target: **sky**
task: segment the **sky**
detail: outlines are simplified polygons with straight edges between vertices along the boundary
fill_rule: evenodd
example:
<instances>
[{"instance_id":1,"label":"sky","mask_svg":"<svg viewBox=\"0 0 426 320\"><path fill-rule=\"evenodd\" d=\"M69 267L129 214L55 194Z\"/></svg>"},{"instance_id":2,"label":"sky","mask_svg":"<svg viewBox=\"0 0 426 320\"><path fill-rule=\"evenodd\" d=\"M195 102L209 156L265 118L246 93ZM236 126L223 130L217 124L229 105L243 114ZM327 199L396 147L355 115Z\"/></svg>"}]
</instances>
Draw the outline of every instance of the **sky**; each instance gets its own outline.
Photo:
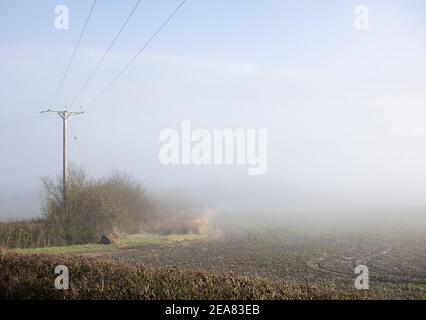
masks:
<instances>
[{"instance_id":1,"label":"sky","mask_svg":"<svg viewBox=\"0 0 426 320\"><path fill-rule=\"evenodd\" d=\"M70 118L69 161L84 167L95 177L106 176L114 169L132 172L152 193L180 189L201 205L243 209L263 209L341 206L426 206L426 2L420 0L308 1L256 1L187 0L183 7L158 36L111 88L86 114ZM91 1L0 1L0 118L58 108L68 105L100 58L136 2L98 0L68 75L54 106L50 104L91 6ZM53 116L47 120L15 126L0 127L0 218L39 215L41 177L60 174L62 162L62 122ZM247 176L247 167L236 165L218 166L164 165L159 162L159 133L166 128L179 129L184 120L191 121L193 128L252 128L268 130L268 170L264 176ZM86 90L73 108L83 110L125 65L180 2L173 0L145 0L139 7ZM69 8L70 30L57 30L54 25L56 5L65 5ZM355 7L364 4L369 8L369 30L355 29Z\"/></svg>"}]
</instances>

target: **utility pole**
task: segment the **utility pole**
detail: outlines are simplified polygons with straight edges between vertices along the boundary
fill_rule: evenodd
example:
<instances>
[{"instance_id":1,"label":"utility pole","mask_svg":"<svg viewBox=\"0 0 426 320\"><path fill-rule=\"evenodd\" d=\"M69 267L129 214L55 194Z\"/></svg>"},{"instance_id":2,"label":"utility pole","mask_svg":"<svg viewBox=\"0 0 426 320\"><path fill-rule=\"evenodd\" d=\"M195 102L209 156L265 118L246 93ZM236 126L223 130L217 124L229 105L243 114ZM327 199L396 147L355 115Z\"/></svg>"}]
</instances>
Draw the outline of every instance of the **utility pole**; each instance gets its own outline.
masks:
<instances>
[{"instance_id":1,"label":"utility pole","mask_svg":"<svg viewBox=\"0 0 426 320\"><path fill-rule=\"evenodd\" d=\"M67 206L67 191L68 173L67 150L67 120L70 116L83 114L85 112L75 112L67 111L66 109L61 111L53 110L47 109L49 110L42 111L41 114L50 113L54 113L58 114L63 121L63 205L64 213L66 212Z\"/></svg>"}]
</instances>

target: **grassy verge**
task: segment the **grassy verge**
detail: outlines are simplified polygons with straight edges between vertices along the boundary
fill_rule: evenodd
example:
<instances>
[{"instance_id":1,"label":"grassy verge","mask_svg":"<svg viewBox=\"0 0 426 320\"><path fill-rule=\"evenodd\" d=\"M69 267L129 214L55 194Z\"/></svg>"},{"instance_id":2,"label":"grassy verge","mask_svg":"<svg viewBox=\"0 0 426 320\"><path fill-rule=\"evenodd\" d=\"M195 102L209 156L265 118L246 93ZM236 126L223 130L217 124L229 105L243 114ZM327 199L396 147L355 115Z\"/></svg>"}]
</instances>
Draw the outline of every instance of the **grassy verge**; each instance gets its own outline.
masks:
<instances>
[{"instance_id":1,"label":"grassy verge","mask_svg":"<svg viewBox=\"0 0 426 320\"><path fill-rule=\"evenodd\" d=\"M138 234L130 235L125 238L120 240L118 243L109 245L97 244L88 244L52 247L16 249L11 249L12 252L26 254L74 254L72 253L81 254L92 254L112 252L119 249L135 247L151 244L168 244L185 241L202 240L209 236L205 235L191 234L179 235L166 235L146 233L142 233Z\"/></svg>"}]
</instances>

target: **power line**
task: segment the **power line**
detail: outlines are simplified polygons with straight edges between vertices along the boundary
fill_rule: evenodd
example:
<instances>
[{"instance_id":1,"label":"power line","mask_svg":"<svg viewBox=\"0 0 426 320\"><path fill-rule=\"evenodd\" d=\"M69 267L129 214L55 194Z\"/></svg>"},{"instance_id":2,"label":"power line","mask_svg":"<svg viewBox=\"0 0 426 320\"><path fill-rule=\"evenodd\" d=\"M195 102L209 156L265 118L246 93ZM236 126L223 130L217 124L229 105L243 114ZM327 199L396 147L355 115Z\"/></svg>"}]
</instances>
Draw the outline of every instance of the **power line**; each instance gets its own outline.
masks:
<instances>
[{"instance_id":1,"label":"power line","mask_svg":"<svg viewBox=\"0 0 426 320\"><path fill-rule=\"evenodd\" d=\"M138 0L137 2L128 16L116 35L112 41L96 66L85 82L84 84L78 93L73 99L70 105L71 106L73 106L76 101L81 95L86 88L88 84L97 71L107 55L122 32L130 20L134 12L135 12L141 1L142 0Z\"/></svg>"},{"instance_id":2,"label":"power line","mask_svg":"<svg viewBox=\"0 0 426 320\"><path fill-rule=\"evenodd\" d=\"M40 117L32 119L33 120L29 120L18 122L12 123L0 124L0 128L3 128L17 126L28 124L29 124L42 121L47 120L52 118L52 116L47 116L41 117L40 115Z\"/></svg>"},{"instance_id":3,"label":"power line","mask_svg":"<svg viewBox=\"0 0 426 320\"><path fill-rule=\"evenodd\" d=\"M82 38L87 26L95 6L97 0L94 0L91 8L89 13L87 17L83 28L80 34L77 42L75 46L72 54L64 73L62 77L59 85L56 91L53 99L51 104L53 105L56 100L56 99L59 94L64 82L70 68L75 56L77 50L80 44Z\"/></svg>"},{"instance_id":4,"label":"power line","mask_svg":"<svg viewBox=\"0 0 426 320\"><path fill-rule=\"evenodd\" d=\"M33 113L29 113L25 114L12 115L6 116L0 118L0 122L5 121L7 121L15 119L24 118L35 115L39 115L38 111Z\"/></svg>"},{"instance_id":5,"label":"power line","mask_svg":"<svg viewBox=\"0 0 426 320\"><path fill-rule=\"evenodd\" d=\"M38 121L45 120L49 117L44 116L43 118L39 113L30 113L28 114L24 114L8 116L0 118L0 128L30 123ZM87 26L96 4L97 0L94 0L89 13L87 17L83 28L80 34L77 42L74 48L73 52L62 77L58 87L52 100L52 105L59 94L67 75L75 56L75 55Z\"/></svg>"},{"instance_id":6,"label":"power line","mask_svg":"<svg viewBox=\"0 0 426 320\"><path fill-rule=\"evenodd\" d=\"M167 18L157 29L154 33L145 43L142 47L117 75L112 79L104 89L88 106L87 110L93 106L112 86L124 73L133 63L137 58L150 44L177 13L185 3L187 0L183 0ZM42 115L34 116L38 113L32 113L30 114L24 114L0 118L0 128L26 124L49 119L51 116L40 116ZM116 41L142 0L138 0L134 7L117 34L105 52L103 56L96 66L94 70L86 81L79 93L73 101L73 104L85 89L87 85L95 74ZM93 11L96 4L97 0L94 0L88 16L86 20L66 69L53 99L55 101L62 87L76 53Z\"/></svg>"},{"instance_id":7,"label":"power line","mask_svg":"<svg viewBox=\"0 0 426 320\"><path fill-rule=\"evenodd\" d=\"M25 117L16 119L1 121L0 120L0 125L11 124L19 122L31 120L38 119L41 117L39 113L38 115L34 116Z\"/></svg>"},{"instance_id":8,"label":"power line","mask_svg":"<svg viewBox=\"0 0 426 320\"><path fill-rule=\"evenodd\" d=\"M168 23L180 9L184 4L187 0L183 0L177 7L167 18L154 33L136 54L125 66L108 84L88 106L87 110L91 108L110 88L122 75L130 66L136 59L156 37L161 31Z\"/></svg>"}]
</instances>

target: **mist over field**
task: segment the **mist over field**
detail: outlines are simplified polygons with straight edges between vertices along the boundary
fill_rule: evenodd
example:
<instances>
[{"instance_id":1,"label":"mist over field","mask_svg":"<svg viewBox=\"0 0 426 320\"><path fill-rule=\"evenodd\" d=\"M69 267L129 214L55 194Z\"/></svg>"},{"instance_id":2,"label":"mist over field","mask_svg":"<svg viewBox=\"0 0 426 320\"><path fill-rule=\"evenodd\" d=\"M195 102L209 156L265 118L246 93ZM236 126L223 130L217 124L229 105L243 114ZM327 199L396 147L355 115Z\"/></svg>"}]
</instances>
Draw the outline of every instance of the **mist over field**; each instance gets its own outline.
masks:
<instances>
[{"instance_id":1,"label":"mist over field","mask_svg":"<svg viewBox=\"0 0 426 320\"><path fill-rule=\"evenodd\" d=\"M249 29L253 36L247 38L245 28L253 14L237 11L231 16L221 11L220 4L208 3L209 13L194 2L174 23L174 29L184 28L184 33L168 32L134 64L112 90L87 114L70 120L69 161L86 167L93 176L105 176L115 169L128 171L140 179L151 194L178 191L190 197L196 206L206 206L227 210L285 211L290 210L318 210L318 216L330 208L400 208L426 206L426 159L425 60L426 49L423 40L426 30L420 8L425 4L414 0L415 6L403 6L401 0L391 4L381 2L371 3L372 27L367 33L353 30L353 6L313 4L304 1L290 4L291 10L280 10L261 27ZM0 86L5 93L0 96L1 116L30 111L39 112L50 103L46 97L51 94L71 49L69 42L78 34L76 28L60 32L51 27L51 21L38 23L52 14L37 8L32 17L21 11L25 1L12 6L2 5L4 17L0 23L3 30L12 28L19 37L10 37L2 30ZM38 216L40 177L57 174L61 169L61 123L57 117L28 125L1 128L0 218ZM197 166L193 165L162 165L158 158L160 146L159 133L168 127L179 130L183 120L190 120L193 128L252 128L268 130L268 163L266 175L248 177L246 165ZM139 29L136 42L126 38L111 52L88 90L74 108L84 107L133 54L152 29L150 22L162 15L161 7L154 10L150 19L144 10L128 28ZM82 80L103 53L103 47L109 40L101 36L94 41L94 34L116 29L121 22L107 23L101 20L82 43L60 101L65 105L78 90ZM20 21L34 27L32 40L21 38L26 32ZM189 29L188 19L195 11L200 15L196 20L197 30ZM260 8L259 15L266 14L279 4L273 1ZM308 14L309 18L294 19L289 11ZM222 19L215 35L208 25ZM79 14L74 23L78 24L85 15ZM120 8L117 14L124 14L128 8ZM227 28L234 31L228 35L222 34ZM239 38L239 50L233 43ZM242 25L234 25L237 18ZM211 36L203 39L203 32ZM340 9L341 15L333 14ZM347 210L341 214L352 214Z\"/></svg>"}]
</instances>

